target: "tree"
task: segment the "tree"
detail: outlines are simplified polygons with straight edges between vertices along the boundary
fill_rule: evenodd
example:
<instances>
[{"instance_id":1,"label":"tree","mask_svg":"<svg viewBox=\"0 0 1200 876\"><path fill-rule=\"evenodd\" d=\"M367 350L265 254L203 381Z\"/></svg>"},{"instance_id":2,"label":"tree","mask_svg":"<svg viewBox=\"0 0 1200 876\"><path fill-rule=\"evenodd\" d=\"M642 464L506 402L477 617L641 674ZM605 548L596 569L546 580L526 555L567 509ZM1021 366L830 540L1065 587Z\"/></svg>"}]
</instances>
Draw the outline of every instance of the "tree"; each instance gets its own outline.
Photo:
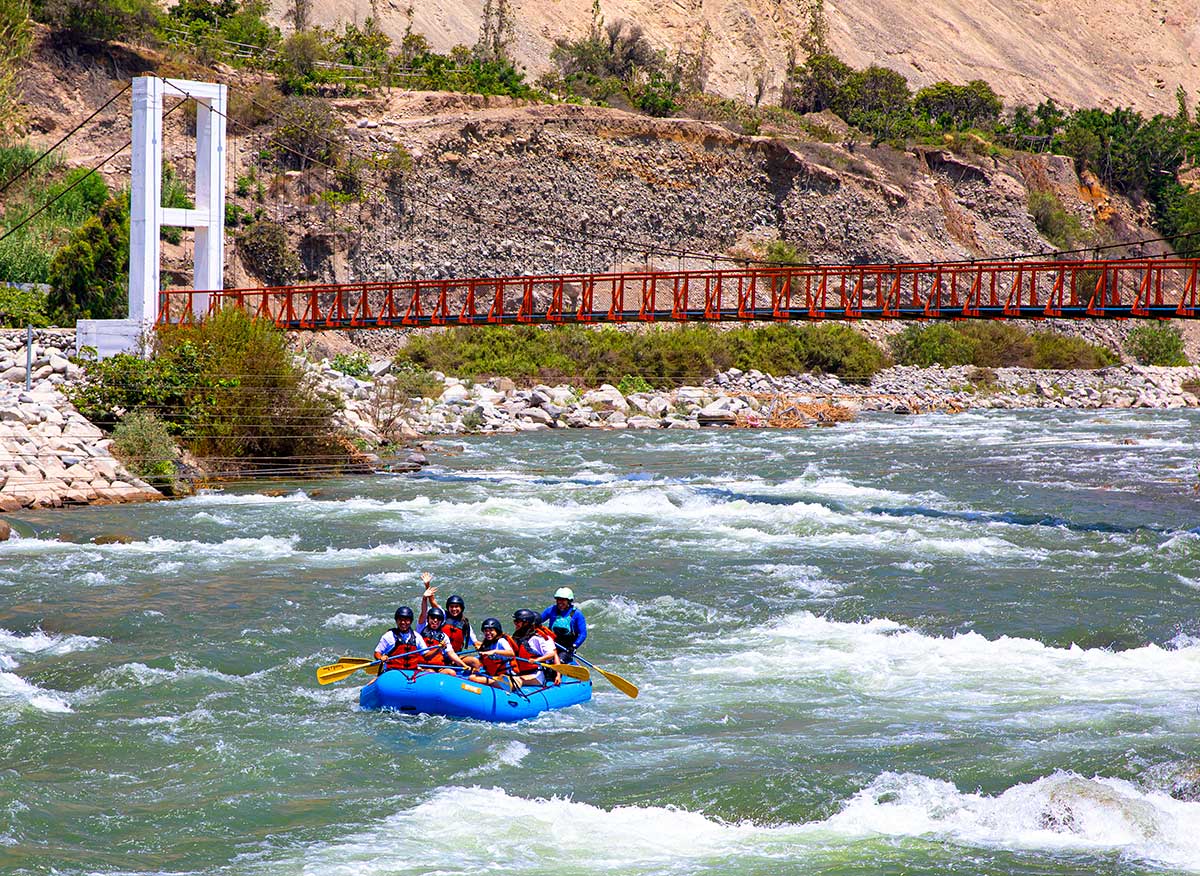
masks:
<instances>
[{"instance_id":1,"label":"tree","mask_svg":"<svg viewBox=\"0 0 1200 876\"><path fill-rule=\"evenodd\" d=\"M786 86L783 101L785 107L801 113L814 112L834 108L855 72L850 66L831 54L820 54L808 58L804 65L793 70Z\"/></svg>"},{"instance_id":2,"label":"tree","mask_svg":"<svg viewBox=\"0 0 1200 876\"><path fill-rule=\"evenodd\" d=\"M129 210L126 195L108 199L97 214L79 227L51 263L48 305L55 323L61 325L72 325L79 318L105 319L122 317L126 314L129 235Z\"/></svg>"},{"instance_id":3,"label":"tree","mask_svg":"<svg viewBox=\"0 0 1200 876\"><path fill-rule=\"evenodd\" d=\"M291 0L291 6L288 15L292 22L294 31L298 33L307 29L309 24L309 17L312 0Z\"/></svg>"},{"instance_id":4,"label":"tree","mask_svg":"<svg viewBox=\"0 0 1200 876\"><path fill-rule=\"evenodd\" d=\"M913 100L913 109L916 114L941 125L944 130L972 128L997 118L1003 107L1002 102L989 85L981 80L974 80L965 85L956 85L947 81L940 81L918 91Z\"/></svg>"},{"instance_id":5,"label":"tree","mask_svg":"<svg viewBox=\"0 0 1200 876\"><path fill-rule=\"evenodd\" d=\"M155 0L35 0L32 11L35 19L74 39L109 41L117 39L139 39L152 33L158 24L161 13Z\"/></svg>"},{"instance_id":6,"label":"tree","mask_svg":"<svg viewBox=\"0 0 1200 876\"><path fill-rule=\"evenodd\" d=\"M480 35L475 48L476 55L485 61L508 60L508 48L513 38L513 14L510 0L484 0L483 13Z\"/></svg>"}]
</instances>

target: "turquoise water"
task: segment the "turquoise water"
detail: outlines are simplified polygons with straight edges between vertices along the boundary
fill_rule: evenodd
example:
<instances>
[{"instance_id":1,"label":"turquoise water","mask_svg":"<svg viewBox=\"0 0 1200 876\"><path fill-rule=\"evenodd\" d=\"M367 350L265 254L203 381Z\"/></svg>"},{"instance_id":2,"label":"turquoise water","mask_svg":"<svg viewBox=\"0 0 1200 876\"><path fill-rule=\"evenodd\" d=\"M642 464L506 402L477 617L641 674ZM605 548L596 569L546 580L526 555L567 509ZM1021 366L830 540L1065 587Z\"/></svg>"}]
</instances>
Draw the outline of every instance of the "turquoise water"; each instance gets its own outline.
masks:
<instances>
[{"instance_id":1,"label":"turquoise water","mask_svg":"<svg viewBox=\"0 0 1200 876\"><path fill-rule=\"evenodd\" d=\"M558 433L446 442L420 475L291 484L281 497L232 490L159 505L16 515L23 537L0 545L0 868L4 873L584 873L1055 874L1200 872L1200 804L1183 799L1200 787L1200 511L1196 414L1174 412L993 412L952 416L882 417L807 432ZM357 679L322 688L313 671L341 654L367 654L400 601L416 602L424 568L449 592L463 593L472 619L546 605L555 587L572 585L593 629L585 654L642 686L635 702L599 680L592 703L511 726L357 711ZM133 535L132 544L89 545L95 535Z\"/></svg>"}]
</instances>

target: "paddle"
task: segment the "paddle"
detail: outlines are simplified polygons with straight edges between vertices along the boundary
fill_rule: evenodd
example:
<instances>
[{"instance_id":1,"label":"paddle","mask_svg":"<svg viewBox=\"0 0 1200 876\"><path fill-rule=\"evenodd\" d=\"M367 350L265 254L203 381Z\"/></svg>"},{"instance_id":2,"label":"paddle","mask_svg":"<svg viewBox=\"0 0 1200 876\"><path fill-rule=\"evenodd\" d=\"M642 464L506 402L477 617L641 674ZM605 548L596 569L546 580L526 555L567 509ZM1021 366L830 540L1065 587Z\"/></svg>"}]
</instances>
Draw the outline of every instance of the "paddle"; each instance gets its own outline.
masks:
<instances>
[{"instance_id":1,"label":"paddle","mask_svg":"<svg viewBox=\"0 0 1200 876\"><path fill-rule=\"evenodd\" d=\"M546 668L581 681L589 681L591 676L587 669L581 667L568 664L554 663L541 663L520 657L512 657L512 659L525 663L537 666L540 668Z\"/></svg>"},{"instance_id":2,"label":"paddle","mask_svg":"<svg viewBox=\"0 0 1200 876\"><path fill-rule=\"evenodd\" d=\"M637 698L639 691L637 686L617 674L601 669L577 654L571 654L565 647L556 644L557 648L587 666L597 671L608 681L621 691L631 698Z\"/></svg>"},{"instance_id":3,"label":"paddle","mask_svg":"<svg viewBox=\"0 0 1200 876\"><path fill-rule=\"evenodd\" d=\"M396 659L413 654L420 654L442 647L439 645L435 645L420 650L378 660L368 660L364 658L343 658L336 663L318 668L316 673L318 682L323 685L343 680L347 678L360 669L365 671L374 666L380 665L391 659Z\"/></svg>"}]
</instances>

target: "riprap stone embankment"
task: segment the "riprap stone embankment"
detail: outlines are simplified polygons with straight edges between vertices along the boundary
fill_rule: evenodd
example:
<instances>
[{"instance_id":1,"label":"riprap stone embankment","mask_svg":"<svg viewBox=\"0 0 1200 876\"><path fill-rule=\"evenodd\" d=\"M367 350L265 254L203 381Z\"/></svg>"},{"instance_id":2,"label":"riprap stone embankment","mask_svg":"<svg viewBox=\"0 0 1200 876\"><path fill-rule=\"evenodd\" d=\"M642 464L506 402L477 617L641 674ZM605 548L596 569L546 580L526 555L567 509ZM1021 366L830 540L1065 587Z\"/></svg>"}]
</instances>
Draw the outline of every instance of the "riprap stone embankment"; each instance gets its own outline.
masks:
<instances>
[{"instance_id":1,"label":"riprap stone embankment","mask_svg":"<svg viewBox=\"0 0 1200 876\"><path fill-rule=\"evenodd\" d=\"M0 331L0 511L80 505L146 501L162 497L150 485L132 475L109 451L111 442L100 429L84 418L59 390L63 384L78 377L81 369L66 358L75 345L73 330L37 330L33 333L31 387L26 391L26 336L23 330Z\"/></svg>"}]
</instances>

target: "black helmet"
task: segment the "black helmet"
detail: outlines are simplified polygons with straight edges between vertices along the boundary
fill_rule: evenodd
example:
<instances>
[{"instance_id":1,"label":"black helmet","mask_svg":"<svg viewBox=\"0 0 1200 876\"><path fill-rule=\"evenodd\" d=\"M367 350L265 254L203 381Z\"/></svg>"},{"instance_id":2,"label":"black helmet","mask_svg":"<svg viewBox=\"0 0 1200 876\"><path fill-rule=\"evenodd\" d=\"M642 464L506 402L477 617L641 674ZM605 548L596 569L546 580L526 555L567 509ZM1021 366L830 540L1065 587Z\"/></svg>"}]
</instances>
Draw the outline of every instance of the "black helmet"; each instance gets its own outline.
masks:
<instances>
[{"instance_id":1,"label":"black helmet","mask_svg":"<svg viewBox=\"0 0 1200 876\"><path fill-rule=\"evenodd\" d=\"M537 616L532 610L526 609L519 609L513 613L513 621L518 624L526 624L536 622Z\"/></svg>"},{"instance_id":2,"label":"black helmet","mask_svg":"<svg viewBox=\"0 0 1200 876\"><path fill-rule=\"evenodd\" d=\"M465 600L459 595L455 594L450 596L446 601L447 608L454 605L462 606L465 610Z\"/></svg>"},{"instance_id":3,"label":"black helmet","mask_svg":"<svg viewBox=\"0 0 1200 876\"><path fill-rule=\"evenodd\" d=\"M445 612L441 608L433 607L428 610L426 616L427 623L439 624L445 621L446 616Z\"/></svg>"},{"instance_id":4,"label":"black helmet","mask_svg":"<svg viewBox=\"0 0 1200 876\"><path fill-rule=\"evenodd\" d=\"M486 631L490 629L494 630L498 633L502 633L502 627L500 622L497 618L489 617L482 622L481 629L482 631Z\"/></svg>"},{"instance_id":5,"label":"black helmet","mask_svg":"<svg viewBox=\"0 0 1200 876\"><path fill-rule=\"evenodd\" d=\"M414 614L411 608L407 606L401 606L396 609L394 617L397 621L404 619L413 620Z\"/></svg>"}]
</instances>

